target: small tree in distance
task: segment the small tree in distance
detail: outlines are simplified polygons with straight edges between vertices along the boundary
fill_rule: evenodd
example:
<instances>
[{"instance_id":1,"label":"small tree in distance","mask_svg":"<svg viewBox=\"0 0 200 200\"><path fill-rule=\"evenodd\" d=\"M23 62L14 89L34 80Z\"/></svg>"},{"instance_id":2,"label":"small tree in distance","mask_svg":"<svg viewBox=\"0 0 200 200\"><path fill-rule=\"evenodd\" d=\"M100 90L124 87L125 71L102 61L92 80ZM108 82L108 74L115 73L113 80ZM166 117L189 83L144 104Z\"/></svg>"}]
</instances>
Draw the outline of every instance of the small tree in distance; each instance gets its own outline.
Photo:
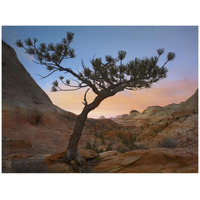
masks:
<instances>
[{"instance_id":1,"label":"small tree in distance","mask_svg":"<svg viewBox=\"0 0 200 200\"><path fill-rule=\"evenodd\" d=\"M105 99L125 90L138 90L144 88L149 88L157 81L166 77L168 70L164 67L167 63L175 58L175 53L171 52L168 53L166 61L160 68L158 64L159 57L164 53L164 49L157 49L157 56L153 56L149 58L142 58L144 59L135 58L124 65L123 61L126 55L126 51L118 51L118 57L114 58L109 55L105 55L105 62L103 62L101 58L93 58L90 62L92 67L86 67L82 61L82 72L75 72L71 67L62 66L62 61L75 57L74 49L69 46L72 44L74 37L74 33L68 32L65 38L62 39L62 42L55 44L51 43L47 45L44 43L37 45L37 39L26 39L24 43L20 40L16 41L17 46L25 49L26 52L34 57L34 62L44 66L51 72L41 78L45 78L56 72L63 72L72 75L75 79L71 85L70 79L66 79L62 76L59 77L61 83L68 87L65 89L61 88L58 81L56 79L52 84L52 92L63 91L72 91L87 88L83 100L84 108L77 118L76 123L64 156L64 162L69 162L74 159L77 163L81 162L79 153L78 152L78 142L81 136L88 113L95 109ZM88 103L87 95L90 88L96 95L96 96L92 102Z\"/></svg>"}]
</instances>

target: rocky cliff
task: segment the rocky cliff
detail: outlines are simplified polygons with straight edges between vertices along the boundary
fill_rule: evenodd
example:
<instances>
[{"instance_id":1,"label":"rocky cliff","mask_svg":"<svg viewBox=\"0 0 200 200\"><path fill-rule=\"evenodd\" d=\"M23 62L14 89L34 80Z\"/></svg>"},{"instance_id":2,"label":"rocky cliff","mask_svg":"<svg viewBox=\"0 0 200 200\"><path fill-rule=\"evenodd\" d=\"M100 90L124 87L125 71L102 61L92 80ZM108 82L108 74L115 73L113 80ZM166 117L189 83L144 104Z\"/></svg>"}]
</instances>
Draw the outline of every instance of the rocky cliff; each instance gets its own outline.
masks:
<instances>
[{"instance_id":1,"label":"rocky cliff","mask_svg":"<svg viewBox=\"0 0 200 200\"><path fill-rule=\"evenodd\" d=\"M2 71L3 75L2 78L2 102L4 110L8 109L8 110L22 109L27 111L32 110L43 112L50 111L55 111L55 108L48 96L43 91L36 83L25 69L21 63L20 63L14 50L9 46L6 43L2 42Z\"/></svg>"},{"instance_id":2,"label":"rocky cliff","mask_svg":"<svg viewBox=\"0 0 200 200\"><path fill-rule=\"evenodd\" d=\"M59 140L61 146L66 146L66 139L70 134L69 129L72 128L76 118L76 115L62 110L53 105L51 101L44 91L39 87L19 61L15 52L12 47L3 42L2 43L2 118L3 154L8 155L12 153L22 152L35 153L55 152L55 150L59 145ZM58 141L55 143L56 137Z\"/></svg>"}]
</instances>

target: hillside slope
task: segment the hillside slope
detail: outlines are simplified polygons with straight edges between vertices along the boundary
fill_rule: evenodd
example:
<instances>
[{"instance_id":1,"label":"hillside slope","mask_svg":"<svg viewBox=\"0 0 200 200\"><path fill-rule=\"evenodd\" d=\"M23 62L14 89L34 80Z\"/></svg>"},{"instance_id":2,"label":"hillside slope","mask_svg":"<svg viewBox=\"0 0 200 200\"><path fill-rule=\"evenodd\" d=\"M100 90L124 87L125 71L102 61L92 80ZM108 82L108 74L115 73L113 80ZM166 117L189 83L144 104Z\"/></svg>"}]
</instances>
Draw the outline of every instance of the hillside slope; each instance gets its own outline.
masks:
<instances>
[{"instance_id":1,"label":"hillside slope","mask_svg":"<svg viewBox=\"0 0 200 200\"><path fill-rule=\"evenodd\" d=\"M2 128L3 150L3 155L7 155L14 153L24 152L38 154L36 153L54 152L61 147L66 147L66 140L70 135L70 130L72 129L77 116L69 112L63 111L54 105L46 94L37 84L32 78L21 63L19 61L15 52L12 47L3 42L2 43L2 74L3 72L2 81Z\"/></svg>"}]
</instances>

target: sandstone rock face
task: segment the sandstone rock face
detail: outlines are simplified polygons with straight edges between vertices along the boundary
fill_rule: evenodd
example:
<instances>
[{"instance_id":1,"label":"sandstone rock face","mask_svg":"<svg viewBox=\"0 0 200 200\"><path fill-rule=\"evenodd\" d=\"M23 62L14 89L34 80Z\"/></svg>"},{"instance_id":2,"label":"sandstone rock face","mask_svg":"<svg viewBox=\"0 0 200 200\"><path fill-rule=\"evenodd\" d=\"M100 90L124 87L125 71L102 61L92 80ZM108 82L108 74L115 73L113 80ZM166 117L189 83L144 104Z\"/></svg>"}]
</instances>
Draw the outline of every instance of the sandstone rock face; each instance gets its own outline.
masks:
<instances>
[{"instance_id":1,"label":"sandstone rock face","mask_svg":"<svg viewBox=\"0 0 200 200\"><path fill-rule=\"evenodd\" d=\"M86 160L94 158L95 158L99 155L93 150L89 149L84 149L80 150L81 157L85 159Z\"/></svg>"},{"instance_id":2,"label":"sandstone rock face","mask_svg":"<svg viewBox=\"0 0 200 200\"><path fill-rule=\"evenodd\" d=\"M146 116L150 116L154 114L162 109L162 107L158 106L153 106L149 107L142 112L142 115Z\"/></svg>"},{"instance_id":3,"label":"sandstone rock face","mask_svg":"<svg viewBox=\"0 0 200 200\"><path fill-rule=\"evenodd\" d=\"M99 154L100 158L103 160L109 160L110 158L111 157L115 155L117 155L118 152L116 151L105 151L107 152L103 152Z\"/></svg>"},{"instance_id":4,"label":"sandstone rock face","mask_svg":"<svg viewBox=\"0 0 200 200\"><path fill-rule=\"evenodd\" d=\"M35 82L31 77L17 58L15 51L9 46L6 43L2 42L2 74L3 72L2 81L2 97L3 97L2 101L4 110L9 109L15 109L17 108L22 109L28 113L30 110L45 111L55 111L55 108L51 101L48 97L42 90Z\"/></svg>"},{"instance_id":5,"label":"sandstone rock face","mask_svg":"<svg viewBox=\"0 0 200 200\"><path fill-rule=\"evenodd\" d=\"M129 152L129 155L136 156L140 156L140 159L128 166L123 168L123 169L117 172L121 173L141 173L139 172L146 173L189 173L193 172L197 173L198 171L198 153L194 153L194 152L177 148L175 149L164 149L154 148L156 149L141 150L137 150L133 152Z\"/></svg>"},{"instance_id":6,"label":"sandstone rock face","mask_svg":"<svg viewBox=\"0 0 200 200\"><path fill-rule=\"evenodd\" d=\"M137 150L129 152L122 154L118 153L116 154L112 154L108 152L107 155L102 153L102 159L95 167L94 165L94 170L98 172L119 173L177 173L177 172L181 173L185 173L198 172L198 154L193 152L177 148L178 149L167 149L153 148L155 149L141 150Z\"/></svg>"},{"instance_id":7,"label":"sandstone rock face","mask_svg":"<svg viewBox=\"0 0 200 200\"><path fill-rule=\"evenodd\" d=\"M14 50L4 42L2 42L2 116L2 135L3 157L15 153L28 153L37 154L55 152L66 147L67 139L70 135L71 131L77 117L74 114L64 111L54 105L46 94L35 82L19 61Z\"/></svg>"},{"instance_id":8,"label":"sandstone rock face","mask_svg":"<svg viewBox=\"0 0 200 200\"><path fill-rule=\"evenodd\" d=\"M178 147L189 148L193 148L194 151L197 151L198 143L198 113L197 115L198 109L198 89L194 94L186 101L179 104L171 104L164 107L157 106L153 106L149 107L140 114L135 115L131 115L127 118L118 118L114 119L115 122L126 127L132 128L132 130L137 137L137 140L142 141L142 144L147 147L156 147L160 141L165 138L172 138L176 142Z\"/></svg>"},{"instance_id":9,"label":"sandstone rock face","mask_svg":"<svg viewBox=\"0 0 200 200\"><path fill-rule=\"evenodd\" d=\"M197 113L198 111L198 88L195 93L187 100L183 103L180 104L178 108L179 111L190 111L194 113Z\"/></svg>"},{"instance_id":10,"label":"sandstone rock face","mask_svg":"<svg viewBox=\"0 0 200 200\"><path fill-rule=\"evenodd\" d=\"M124 168L125 167L135 162L140 159L140 156L135 156L129 155L129 153L122 154L114 152L107 152L100 154L100 158L102 159L94 168L95 171L100 172L106 172L111 173L118 172Z\"/></svg>"}]
</instances>

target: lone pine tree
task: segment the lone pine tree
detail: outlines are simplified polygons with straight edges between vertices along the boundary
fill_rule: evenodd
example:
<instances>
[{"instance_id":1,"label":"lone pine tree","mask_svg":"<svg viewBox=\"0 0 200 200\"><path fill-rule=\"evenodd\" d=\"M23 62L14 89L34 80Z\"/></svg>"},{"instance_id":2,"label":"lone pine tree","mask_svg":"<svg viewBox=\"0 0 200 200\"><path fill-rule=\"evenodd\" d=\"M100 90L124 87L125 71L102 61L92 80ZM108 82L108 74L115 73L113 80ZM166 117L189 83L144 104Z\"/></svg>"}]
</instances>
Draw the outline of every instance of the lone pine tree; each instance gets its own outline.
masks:
<instances>
[{"instance_id":1,"label":"lone pine tree","mask_svg":"<svg viewBox=\"0 0 200 200\"><path fill-rule=\"evenodd\" d=\"M105 99L125 90L138 90L144 88L150 88L152 84L166 77L168 71L165 66L167 63L175 58L175 53L171 52L167 53L167 58L163 65L159 67L158 62L160 56L164 53L164 49L157 49L157 56L153 56L149 58L141 58L143 59L135 58L124 65L123 61L126 55L126 51L118 51L118 57L114 58L107 54L104 61L100 58L93 58L90 62L92 67L86 67L82 61L82 71L78 72L69 67L63 66L62 64L64 60L71 59L75 57L74 49L69 46L72 44L74 37L74 33L68 32L65 38L63 38L61 42L54 45L53 43L47 44L43 43L37 44L37 39L27 39L23 42L18 39L16 43L18 47L24 48L27 53L33 56L35 63L45 66L49 72L46 76L42 76L42 78L46 78L56 72L62 72L66 75L71 74L74 78L71 84L70 79L66 79L63 75L59 77L60 81L66 88L64 89L60 87L60 83L56 80L52 83L52 92L63 91L72 91L87 88L83 100L84 108L77 118L76 123L64 156L64 162L69 162L74 159L77 163L81 163L81 158L78 152L78 142L81 136L88 113L96 108ZM96 95L93 101L89 103L87 100L87 94L90 88Z\"/></svg>"}]
</instances>

